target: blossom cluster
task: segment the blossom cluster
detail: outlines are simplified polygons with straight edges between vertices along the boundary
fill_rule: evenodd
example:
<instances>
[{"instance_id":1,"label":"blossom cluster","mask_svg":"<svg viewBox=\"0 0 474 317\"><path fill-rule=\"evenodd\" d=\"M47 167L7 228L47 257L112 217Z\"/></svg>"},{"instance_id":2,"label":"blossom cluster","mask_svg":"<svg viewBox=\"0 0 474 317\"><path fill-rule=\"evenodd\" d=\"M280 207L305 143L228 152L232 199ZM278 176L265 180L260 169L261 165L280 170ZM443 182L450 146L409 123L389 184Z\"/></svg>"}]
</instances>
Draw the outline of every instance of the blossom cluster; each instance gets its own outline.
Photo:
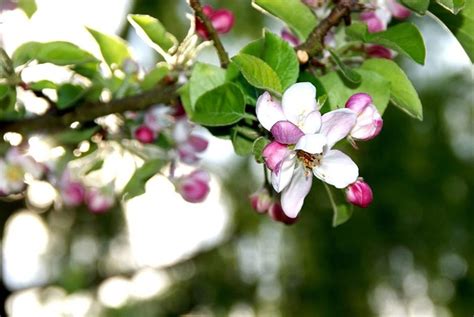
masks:
<instances>
[{"instance_id":1,"label":"blossom cluster","mask_svg":"<svg viewBox=\"0 0 474 317\"><path fill-rule=\"evenodd\" d=\"M372 200L372 194L369 186L359 178L359 170L357 166L349 156L341 151L334 148L339 141L348 138L353 145L357 141L367 141L378 135L383 125L383 121L370 96L364 93L359 93L350 97L343 109L334 110L321 114L319 106L316 100L316 89L309 81L291 85L284 93L280 102L268 92L263 93L257 100L256 112L259 122L272 136L273 140L264 148L263 153L266 167L271 171L271 184L275 193L281 193L281 207L286 216L293 219L297 217L312 186L312 175L322 181L339 189L346 189L348 202L365 208ZM254 197L254 208L261 212L267 209L265 201L270 200L259 194Z\"/></svg>"}]
</instances>

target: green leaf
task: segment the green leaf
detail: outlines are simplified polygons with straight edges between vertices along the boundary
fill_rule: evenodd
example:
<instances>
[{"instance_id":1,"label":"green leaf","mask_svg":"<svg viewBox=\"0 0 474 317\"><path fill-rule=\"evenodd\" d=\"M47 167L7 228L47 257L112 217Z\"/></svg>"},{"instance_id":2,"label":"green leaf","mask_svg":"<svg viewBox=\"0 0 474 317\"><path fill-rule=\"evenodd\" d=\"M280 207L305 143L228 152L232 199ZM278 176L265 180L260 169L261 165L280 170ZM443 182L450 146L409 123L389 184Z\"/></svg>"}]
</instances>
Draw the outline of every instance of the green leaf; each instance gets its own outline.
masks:
<instances>
[{"instance_id":1,"label":"green leaf","mask_svg":"<svg viewBox=\"0 0 474 317\"><path fill-rule=\"evenodd\" d=\"M57 103L56 105L58 109L65 109L74 106L81 98L85 92L84 88L80 86L67 83L63 85L59 88L57 93L58 97Z\"/></svg>"},{"instance_id":2,"label":"green leaf","mask_svg":"<svg viewBox=\"0 0 474 317\"><path fill-rule=\"evenodd\" d=\"M334 211L333 218L333 224L332 222L333 227L336 227L348 221L351 217L353 213L353 207L354 206L345 204L343 205L339 205L332 211Z\"/></svg>"},{"instance_id":3,"label":"green leaf","mask_svg":"<svg viewBox=\"0 0 474 317\"><path fill-rule=\"evenodd\" d=\"M304 4L301 0L253 0L252 5L258 9L261 9L280 19L290 27L297 35L301 40L305 40L317 24L317 20L311 9Z\"/></svg>"},{"instance_id":4,"label":"green leaf","mask_svg":"<svg viewBox=\"0 0 474 317\"><path fill-rule=\"evenodd\" d=\"M15 110L16 100L17 100L16 91L15 87L10 86L1 84L0 87L0 119L15 119L19 117L19 113Z\"/></svg>"},{"instance_id":5,"label":"green leaf","mask_svg":"<svg viewBox=\"0 0 474 317\"><path fill-rule=\"evenodd\" d=\"M430 6L430 11L446 25L449 29L456 37L466 52L470 59L472 64L474 60L474 1L470 0L471 1L466 1L464 9L460 13L455 16L445 10L440 6L434 4Z\"/></svg>"},{"instance_id":6,"label":"green leaf","mask_svg":"<svg viewBox=\"0 0 474 317\"><path fill-rule=\"evenodd\" d=\"M360 83L361 79L361 77L358 73L354 71L348 66L342 62L335 52L331 49L329 49L329 51L333 60L337 65L339 68L341 72L345 77L345 78L354 83Z\"/></svg>"},{"instance_id":7,"label":"green leaf","mask_svg":"<svg viewBox=\"0 0 474 317\"><path fill-rule=\"evenodd\" d=\"M159 20L148 15L137 15L128 15L128 20L135 29L138 35L152 47L158 51L162 55L173 52L176 47L178 42L174 36L166 31L166 30Z\"/></svg>"},{"instance_id":8,"label":"green leaf","mask_svg":"<svg viewBox=\"0 0 474 317\"><path fill-rule=\"evenodd\" d=\"M263 137L258 137L253 143L252 150L253 156L254 154L255 159L258 163L262 163L264 162L263 155L263 150L267 144L271 143L270 142L267 138Z\"/></svg>"},{"instance_id":9,"label":"green leaf","mask_svg":"<svg viewBox=\"0 0 474 317\"><path fill-rule=\"evenodd\" d=\"M269 90L281 94L282 92L282 86L279 78L275 71L266 63L261 59L251 55L240 53L232 58L232 59L240 70L245 78L249 83L255 87L262 89Z\"/></svg>"},{"instance_id":10,"label":"green leaf","mask_svg":"<svg viewBox=\"0 0 474 317\"><path fill-rule=\"evenodd\" d=\"M10 89L10 86L5 84L0 84L0 100L4 98L8 93ZM1 103L0 106L2 105Z\"/></svg>"},{"instance_id":11,"label":"green leaf","mask_svg":"<svg viewBox=\"0 0 474 317\"><path fill-rule=\"evenodd\" d=\"M385 59L369 59L362 64L362 68L375 72L390 82L390 98L394 105L395 105L408 114L413 117L422 120L423 116L422 104L416 91L411 82L401 68L393 61Z\"/></svg>"},{"instance_id":12,"label":"green leaf","mask_svg":"<svg viewBox=\"0 0 474 317\"><path fill-rule=\"evenodd\" d=\"M390 82L375 72L363 69L354 70L361 75L361 83L357 84L352 83L346 80L343 76L336 72L332 72L319 78L327 93L328 97L328 103L331 110L344 107L349 97L356 93L367 93L373 98L374 104L382 115L387 106L390 98Z\"/></svg>"},{"instance_id":13,"label":"green leaf","mask_svg":"<svg viewBox=\"0 0 474 317\"><path fill-rule=\"evenodd\" d=\"M36 2L35 0L18 0L18 7L22 9L28 17L29 18L31 18L33 14L37 11L37 7Z\"/></svg>"},{"instance_id":14,"label":"green leaf","mask_svg":"<svg viewBox=\"0 0 474 317\"><path fill-rule=\"evenodd\" d=\"M414 24L406 22L407 23L401 23L387 29L386 31L374 33L369 33L366 23L356 22L346 29L346 34L354 39L363 41L363 42L383 45L409 57L416 62L423 65L425 62L426 50L422 35L419 30Z\"/></svg>"},{"instance_id":15,"label":"green leaf","mask_svg":"<svg viewBox=\"0 0 474 317\"><path fill-rule=\"evenodd\" d=\"M147 181L158 173L166 165L166 161L159 159L155 159L144 163L144 165L137 169L125 187L123 191L124 195L124 199L130 199L139 195L145 193L145 185Z\"/></svg>"},{"instance_id":16,"label":"green leaf","mask_svg":"<svg viewBox=\"0 0 474 317\"><path fill-rule=\"evenodd\" d=\"M456 14L465 7L465 0L436 0L437 3L446 9L450 11L454 14Z\"/></svg>"},{"instance_id":17,"label":"green leaf","mask_svg":"<svg viewBox=\"0 0 474 317\"><path fill-rule=\"evenodd\" d=\"M180 96L184 109L189 118L193 117L194 113L194 109L192 103L191 105L190 96L190 87L189 82L184 85L178 89L178 92Z\"/></svg>"},{"instance_id":18,"label":"green leaf","mask_svg":"<svg viewBox=\"0 0 474 317\"><path fill-rule=\"evenodd\" d=\"M203 94L197 101L191 119L195 122L207 126L221 126L230 125L239 121L242 119L245 113L245 108L244 97L239 87L232 83L226 83Z\"/></svg>"},{"instance_id":19,"label":"green leaf","mask_svg":"<svg viewBox=\"0 0 474 317\"><path fill-rule=\"evenodd\" d=\"M141 88L145 90L148 90L152 88L158 84L166 75L168 75L170 70L168 65L165 63L159 63L158 65L145 75L143 80L141 83Z\"/></svg>"},{"instance_id":20,"label":"green leaf","mask_svg":"<svg viewBox=\"0 0 474 317\"><path fill-rule=\"evenodd\" d=\"M225 83L226 77L226 71L223 69L214 65L202 63L196 63L193 69L189 83L190 100L192 106L194 106L201 95Z\"/></svg>"},{"instance_id":21,"label":"green leaf","mask_svg":"<svg viewBox=\"0 0 474 317\"><path fill-rule=\"evenodd\" d=\"M42 43L36 42L28 42L17 48L13 54L12 59L15 67L26 63L32 60L36 60L40 63L50 63L61 66L68 65L88 63L97 61L95 57L72 43L60 41L53 42Z\"/></svg>"},{"instance_id":22,"label":"green leaf","mask_svg":"<svg viewBox=\"0 0 474 317\"><path fill-rule=\"evenodd\" d=\"M401 3L412 10L420 14L424 15L426 12L428 8L430 1L431 0L401 0Z\"/></svg>"},{"instance_id":23,"label":"green leaf","mask_svg":"<svg viewBox=\"0 0 474 317\"><path fill-rule=\"evenodd\" d=\"M235 153L242 156L246 156L252 153L253 143L253 139L248 137L248 136L243 134L238 130L245 127L234 127L232 130L231 139L232 143Z\"/></svg>"},{"instance_id":24,"label":"green leaf","mask_svg":"<svg viewBox=\"0 0 474 317\"><path fill-rule=\"evenodd\" d=\"M93 127L91 128L78 130L74 129L69 129L63 132L62 132L55 134L55 140L60 144L68 144L75 145L81 142L81 141L88 140L99 130L99 127Z\"/></svg>"},{"instance_id":25,"label":"green leaf","mask_svg":"<svg viewBox=\"0 0 474 317\"><path fill-rule=\"evenodd\" d=\"M86 28L94 38L98 44L102 55L105 61L111 69L115 69L122 66L126 59L132 59L126 42L122 39L114 35L108 35L95 30L90 28Z\"/></svg>"},{"instance_id":26,"label":"green leaf","mask_svg":"<svg viewBox=\"0 0 474 317\"><path fill-rule=\"evenodd\" d=\"M29 86L32 89L30 90L39 91L45 89L57 89L57 84L51 81L47 80L41 80L37 82L30 83Z\"/></svg>"}]
</instances>

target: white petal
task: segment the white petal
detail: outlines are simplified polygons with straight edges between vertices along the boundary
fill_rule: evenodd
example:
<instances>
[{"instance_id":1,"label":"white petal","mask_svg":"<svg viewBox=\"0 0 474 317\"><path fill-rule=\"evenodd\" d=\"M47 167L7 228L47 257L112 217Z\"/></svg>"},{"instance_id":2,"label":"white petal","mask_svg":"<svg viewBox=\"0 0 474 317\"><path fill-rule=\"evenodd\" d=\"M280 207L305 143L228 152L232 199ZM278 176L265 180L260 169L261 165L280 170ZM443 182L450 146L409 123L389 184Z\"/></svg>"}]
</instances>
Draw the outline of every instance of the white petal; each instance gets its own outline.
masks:
<instances>
[{"instance_id":1,"label":"white petal","mask_svg":"<svg viewBox=\"0 0 474 317\"><path fill-rule=\"evenodd\" d=\"M293 175L294 170L295 166L295 155L296 154L292 153L286 157L272 173L272 185L276 192L281 192L290 182Z\"/></svg>"},{"instance_id":2,"label":"white petal","mask_svg":"<svg viewBox=\"0 0 474 317\"><path fill-rule=\"evenodd\" d=\"M347 136L355 125L357 118L357 116L355 112L349 109L338 109L324 114L322 117L322 124L321 128L320 133L326 135L328 140L328 147L331 148L336 143Z\"/></svg>"},{"instance_id":3,"label":"white petal","mask_svg":"<svg viewBox=\"0 0 474 317\"><path fill-rule=\"evenodd\" d=\"M282 111L282 109L278 101L274 100L271 95L267 91L258 98L256 105L256 114L259 122L265 129L269 131L276 122L286 120L286 118Z\"/></svg>"},{"instance_id":4,"label":"white petal","mask_svg":"<svg viewBox=\"0 0 474 317\"><path fill-rule=\"evenodd\" d=\"M187 141L192 129L191 125L186 118L182 118L184 119L177 120L174 128L172 134L174 141L178 143L183 143Z\"/></svg>"},{"instance_id":5,"label":"white petal","mask_svg":"<svg viewBox=\"0 0 474 317\"><path fill-rule=\"evenodd\" d=\"M291 182L282 192L281 200L282 209L288 217L295 218L298 214L302 207L305 198L309 192L311 188L312 184L312 174L306 175L304 168L300 166L295 169Z\"/></svg>"},{"instance_id":6,"label":"white petal","mask_svg":"<svg viewBox=\"0 0 474 317\"><path fill-rule=\"evenodd\" d=\"M295 149L302 150L308 153L313 154L323 153L324 148L327 144L327 137L321 134L309 134L301 137L295 147Z\"/></svg>"},{"instance_id":7,"label":"white petal","mask_svg":"<svg viewBox=\"0 0 474 317\"><path fill-rule=\"evenodd\" d=\"M300 124L300 129L306 134L313 134L319 131L321 127L321 115L319 111L313 111L308 114L301 125Z\"/></svg>"},{"instance_id":8,"label":"white petal","mask_svg":"<svg viewBox=\"0 0 474 317\"><path fill-rule=\"evenodd\" d=\"M283 112L287 119L300 127L304 122L304 120L307 116L310 113L317 110L316 93L316 89L311 83L307 82L303 82L301 83L297 83L289 87L284 93L282 99L282 106Z\"/></svg>"},{"instance_id":9,"label":"white petal","mask_svg":"<svg viewBox=\"0 0 474 317\"><path fill-rule=\"evenodd\" d=\"M322 159L320 165L315 167L313 170L314 175L321 180L338 188L344 188L353 183L357 180L358 176L358 166L354 163L350 157L340 151L336 150L330 150Z\"/></svg>"}]
</instances>

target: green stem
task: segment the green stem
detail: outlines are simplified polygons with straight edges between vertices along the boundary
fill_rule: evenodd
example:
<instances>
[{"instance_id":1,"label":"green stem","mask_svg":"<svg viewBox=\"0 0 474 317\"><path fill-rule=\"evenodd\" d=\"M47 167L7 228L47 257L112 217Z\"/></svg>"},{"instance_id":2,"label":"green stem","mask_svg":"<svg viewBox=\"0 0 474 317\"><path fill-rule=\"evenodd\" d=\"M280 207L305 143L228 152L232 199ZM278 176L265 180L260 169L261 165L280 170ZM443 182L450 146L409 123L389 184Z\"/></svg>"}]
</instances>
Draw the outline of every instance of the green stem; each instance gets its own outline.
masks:
<instances>
[{"instance_id":1,"label":"green stem","mask_svg":"<svg viewBox=\"0 0 474 317\"><path fill-rule=\"evenodd\" d=\"M323 183L323 184L326 190L332 207L334 212L338 211L337 210L337 206L335 202L334 198L330 189L328 185L324 182Z\"/></svg>"}]
</instances>

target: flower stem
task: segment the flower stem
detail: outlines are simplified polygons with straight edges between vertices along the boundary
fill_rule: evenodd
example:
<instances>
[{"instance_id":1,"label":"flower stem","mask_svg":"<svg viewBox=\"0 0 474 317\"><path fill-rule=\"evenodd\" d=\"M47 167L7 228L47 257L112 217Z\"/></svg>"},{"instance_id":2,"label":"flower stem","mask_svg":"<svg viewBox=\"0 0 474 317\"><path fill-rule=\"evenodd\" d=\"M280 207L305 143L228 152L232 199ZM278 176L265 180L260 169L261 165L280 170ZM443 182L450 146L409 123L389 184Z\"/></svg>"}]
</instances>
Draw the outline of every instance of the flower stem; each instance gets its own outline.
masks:
<instances>
[{"instance_id":1,"label":"flower stem","mask_svg":"<svg viewBox=\"0 0 474 317\"><path fill-rule=\"evenodd\" d=\"M338 211L337 210L337 206L334 199L333 195L329 187L326 183L323 182L323 184L326 190L332 207L334 212Z\"/></svg>"}]
</instances>

